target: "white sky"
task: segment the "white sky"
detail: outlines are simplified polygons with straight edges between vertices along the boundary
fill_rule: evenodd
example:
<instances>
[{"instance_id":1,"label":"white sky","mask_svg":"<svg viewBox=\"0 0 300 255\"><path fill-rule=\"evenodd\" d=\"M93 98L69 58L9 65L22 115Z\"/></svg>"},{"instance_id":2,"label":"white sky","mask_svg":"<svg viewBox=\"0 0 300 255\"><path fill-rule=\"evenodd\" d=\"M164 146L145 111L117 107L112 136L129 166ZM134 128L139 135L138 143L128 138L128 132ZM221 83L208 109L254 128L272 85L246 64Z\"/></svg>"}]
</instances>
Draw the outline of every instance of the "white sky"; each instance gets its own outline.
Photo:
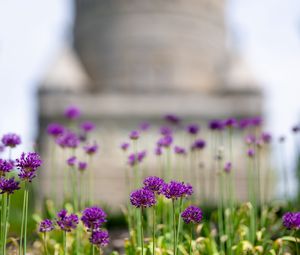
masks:
<instances>
[{"instance_id":1,"label":"white sky","mask_svg":"<svg viewBox=\"0 0 300 255\"><path fill-rule=\"evenodd\" d=\"M55 54L68 36L66 33L72 24L73 14L72 0L28 0L24 1L14 0L1 0L0 5L0 118L0 134L10 131L18 132L25 138L25 142L30 143L36 130L36 103L34 93L37 85L50 63L55 58ZM228 22L239 46L250 66L256 79L261 85L266 96L264 111L267 115L267 125L268 129L278 135L284 133L290 133L290 127L299 119L300 107L299 93L300 87L300 0L228 0Z\"/></svg>"}]
</instances>

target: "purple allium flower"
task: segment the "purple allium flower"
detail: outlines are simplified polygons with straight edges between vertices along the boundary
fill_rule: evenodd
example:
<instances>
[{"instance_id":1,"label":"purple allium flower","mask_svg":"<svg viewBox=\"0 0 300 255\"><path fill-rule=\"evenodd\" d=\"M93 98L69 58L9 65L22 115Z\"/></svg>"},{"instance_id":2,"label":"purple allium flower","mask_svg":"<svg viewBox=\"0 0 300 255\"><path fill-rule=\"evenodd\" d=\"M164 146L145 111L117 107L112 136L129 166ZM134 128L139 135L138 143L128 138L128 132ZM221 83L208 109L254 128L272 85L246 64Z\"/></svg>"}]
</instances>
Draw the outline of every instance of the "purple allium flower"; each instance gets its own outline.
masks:
<instances>
[{"instance_id":1,"label":"purple allium flower","mask_svg":"<svg viewBox=\"0 0 300 255\"><path fill-rule=\"evenodd\" d=\"M262 118L259 116L255 116L257 117L253 117L250 121L252 125L257 127L260 126L261 126L262 122Z\"/></svg>"},{"instance_id":2,"label":"purple allium flower","mask_svg":"<svg viewBox=\"0 0 300 255\"><path fill-rule=\"evenodd\" d=\"M42 161L38 153L32 152L30 152L26 154L24 153L22 153L20 159L18 159L16 160L17 164L16 165L20 171L18 175L22 180L31 182L34 177L36 176L36 172L37 168L41 166L42 162Z\"/></svg>"},{"instance_id":3,"label":"purple allium flower","mask_svg":"<svg viewBox=\"0 0 300 255\"><path fill-rule=\"evenodd\" d=\"M3 135L2 140L1 140L3 145L7 146L5 147L9 147L13 148L20 144L21 144L21 140L20 136L14 133L10 133Z\"/></svg>"},{"instance_id":4,"label":"purple allium flower","mask_svg":"<svg viewBox=\"0 0 300 255\"><path fill-rule=\"evenodd\" d=\"M181 216L183 220L186 224L192 223L195 224L199 224L201 221L203 217L203 214L201 209L195 206L191 205L185 209L181 214Z\"/></svg>"},{"instance_id":5,"label":"purple allium flower","mask_svg":"<svg viewBox=\"0 0 300 255\"><path fill-rule=\"evenodd\" d=\"M247 154L250 158L254 157L255 156L255 152L254 149L250 149L252 148L248 149Z\"/></svg>"},{"instance_id":6,"label":"purple allium flower","mask_svg":"<svg viewBox=\"0 0 300 255\"><path fill-rule=\"evenodd\" d=\"M80 128L83 132L87 133L93 131L95 128L95 124L93 122L89 121L85 121L80 124Z\"/></svg>"},{"instance_id":7,"label":"purple allium flower","mask_svg":"<svg viewBox=\"0 0 300 255\"><path fill-rule=\"evenodd\" d=\"M146 156L147 152L146 154L146 151L142 151L137 153L135 153L137 154L133 153L128 156L128 164L132 166L137 165L135 164L141 163Z\"/></svg>"},{"instance_id":8,"label":"purple allium flower","mask_svg":"<svg viewBox=\"0 0 300 255\"><path fill-rule=\"evenodd\" d=\"M0 153L4 152L5 150L5 146L2 144L0 144Z\"/></svg>"},{"instance_id":9,"label":"purple allium flower","mask_svg":"<svg viewBox=\"0 0 300 255\"><path fill-rule=\"evenodd\" d=\"M81 172L82 171L86 170L87 166L87 163L85 162L79 162L78 164L78 168Z\"/></svg>"},{"instance_id":10,"label":"purple allium flower","mask_svg":"<svg viewBox=\"0 0 300 255\"><path fill-rule=\"evenodd\" d=\"M294 229L298 230L300 227L300 212L288 212L284 214L282 218L283 224L286 228L290 229Z\"/></svg>"},{"instance_id":11,"label":"purple allium flower","mask_svg":"<svg viewBox=\"0 0 300 255\"><path fill-rule=\"evenodd\" d=\"M202 139L199 139L195 140L191 146L191 149L194 150L201 150L205 148L206 144L206 142Z\"/></svg>"},{"instance_id":12,"label":"purple allium flower","mask_svg":"<svg viewBox=\"0 0 300 255\"><path fill-rule=\"evenodd\" d=\"M5 194L3 193L12 194L15 193L13 192L20 189L19 182L15 181L14 178L14 177L7 179L3 177L1 177L0 180L0 190L1 190L0 194Z\"/></svg>"},{"instance_id":13,"label":"purple allium flower","mask_svg":"<svg viewBox=\"0 0 300 255\"><path fill-rule=\"evenodd\" d=\"M193 193L192 186L188 184L186 185L182 182L172 181L168 183L163 184L162 193L166 198L171 199L176 199L182 197L190 196Z\"/></svg>"},{"instance_id":14,"label":"purple allium flower","mask_svg":"<svg viewBox=\"0 0 300 255\"><path fill-rule=\"evenodd\" d=\"M142 207L143 208L150 207L156 204L155 194L151 190L143 188L142 188L132 192L130 195L130 201L132 205L138 208Z\"/></svg>"},{"instance_id":15,"label":"purple allium flower","mask_svg":"<svg viewBox=\"0 0 300 255\"><path fill-rule=\"evenodd\" d=\"M63 125L56 123L52 123L48 125L47 129L47 133L52 136L55 137L57 137L63 134L65 129Z\"/></svg>"},{"instance_id":16,"label":"purple allium flower","mask_svg":"<svg viewBox=\"0 0 300 255\"><path fill-rule=\"evenodd\" d=\"M294 133L298 133L300 130L300 125L296 125L292 127L292 132Z\"/></svg>"},{"instance_id":17,"label":"purple allium flower","mask_svg":"<svg viewBox=\"0 0 300 255\"><path fill-rule=\"evenodd\" d=\"M94 144L90 145L87 145L83 147L83 148L86 153L86 154L91 155L95 154L98 150L99 147L98 146L94 141Z\"/></svg>"},{"instance_id":18,"label":"purple allium flower","mask_svg":"<svg viewBox=\"0 0 300 255\"><path fill-rule=\"evenodd\" d=\"M70 131L68 131L63 134L56 139L56 143L62 147L63 148L77 148L77 147L79 143L79 137L74 133Z\"/></svg>"},{"instance_id":19,"label":"purple allium flower","mask_svg":"<svg viewBox=\"0 0 300 255\"><path fill-rule=\"evenodd\" d=\"M186 128L186 130L189 134L194 135L198 134L199 130L200 129L198 124L192 123L193 124L189 124Z\"/></svg>"},{"instance_id":20,"label":"purple allium flower","mask_svg":"<svg viewBox=\"0 0 300 255\"><path fill-rule=\"evenodd\" d=\"M57 221L58 226L64 231L69 232L77 227L77 225L79 222L78 216L75 214L67 214L67 210L63 209L57 215L58 218Z\"/></svg>"},{"instance_id":21,"label":"purple allium flower","mask_svg":"<svg viewBox=\"0 0 300 255\"><path fill-rule=\"evenodd\" d=\"M135 130L134 130L130 132L129 137L131 140L135 140L139 139L140 135L139 131Z\"/></svg>"},{"instance_id":22,"label":"purple allium flower","mask_svg":"<svg viewBox=\"0 0 300 255\"><path fill-rule=\"evenodd\" d=\"M261 134L261 138L262 140L265 144L269 144L271 142L272 138L271 134L269 133L264 132Z\"/></svg>"},{"instance_id":23,"label":"purple allium flower","mask_svg":"<svg viewBox=\"0 0 300 255\"><path fill-rule=\"evenodd\" d=\"M186 153L186 151L183 147L177 146L174 147L174 152L177 154L181 155L185 155Z\"/></svg>"},{"instance_id":24,"label":"purple allium flower","mask_svg":"<svg viewBox=\"0 0 300 255\"><path fill-rule=\"evenodd\" d=\"M160 194L163 186L164 184L164 180L158 177L154 176L150 176L146 178L145 178L143 182L145 188L146 188L157 194Z\"/></svg>"},{"instance_id":25,"label":"purple allium flower","mask_svg":"<svg viewBox=\"0 0 300 255\"><path fill-rule=\"evenodd\" d=\"M0 159L0 176L4 175L9 172L14 168L14 162L12 160L8 160Z\"/></svg>"},{"instance_id":26,"label":"purple allium flower","mask_svg":"<svg viewBox=\"0 0 300 255\"><path fill-rule=\"evenodd\" d=\"M150 127L150 123L146 122L142 122L141 124L140 122L139 128L141 131L145 131L149 130Z\"/></svg>"},{"instance_id":27,"label":"purple allium flower","mask_svg":"<svg viewBox=\"0 0 300 255\"><path fill-rule=\"evenodd\" d=\"M181 121L181 119L177 116L173 114L168 114L164 116L165 121L166 121L170 123L175 125L180 123Z\"/></svg>"},{"instance_id":28,"label":"purple allium flower","mask_svg":"<svg viewBox=\"0 0 300 255\"><path fill-rule=\"evenodd\" d=\"M250 123L249 119L241 119L239 122L239 128L242 129L246 129L250 124Z\"/></svg>"},{"instance_id":29,"label":"purple allium flower","mask_svg":"<svg viewBox=\"0 0 300 255\"><path fill-rule=\"evenodd\" d=\"M224 171L227 173L230 173L232 169L232 163L231 162L227 162L224 167Z\"/></svg>"},{"instance_id":30,"label":"purple allium flower","mask_svg":"<svg viewBox=\"0 0 300 255\"><path fill-rule=\"evenodd\" d=\"M126 142L125 142L121 144L120 147L123 151L127 151L128 147L129 149L130 144Z\"/></svg>"},{"instance_id":31,"label":"purple allium flower","mask_svg":"<svg viewBox=\"0 0 300 255\"><path fill-rule=\"evenodd\" d=\"M64 112L64 116L69 119L72 120L78 119L80 117L81 113L78 107L74 106L71 106L67 108L66 109Z\"/></svg>"},{"instance_id":32,"label":"purple allium flower","mask_svg":"<svg viewBox=\"0 0 300 255\"><path fill-rule=\"evenodd\" d=\"M237 120L234 118L229 118L224 121L224 125L229 128L236 127L238 124Z\"/></svg>"},{"instance_id":33,"label":"purple allium flower","mask_svg":"<svg viewBox=\"0 0 300 255\"><path fill-rule=\"evenodd\" d=\"M109 235L107 231L99 229L100 230L93 231L91 237L89 239L90 243L99 247L103 247L107 245L108 245L109 241Z\"/></svg>"},{"instance_id":34,"label":"purple allium flower","mask_svg":"<svg viewBox=\"0 0 300 255\"><path fill-rule=\"evenodd\" d=\"M250 134L246 136L245 140L246 144L251 145L251 144L255 144L256 142L256 137L254 135Z\"/></svg>"},{"instance_id":35,"label":"purple allium flower","mask_svg":"<svg viewBox=\"0 0 300 255\"><path fill-rule=\"evenodd\" d=\"M54 225L52 221L50 219L46 219L42 221L41 221L39 225L39 232L43 233L52 231L54 229Z\"/></svg>"},{"instance_id":36,"label":"purple allium flower","mask_svg":"<svg viewBox=\"0 0 300 255\"><path fill-rule=\"evenodd\" d=\"M154 151L155 155L160 156L162 153L162 148L158 146L157 146Z\"/></svg>"},{"instance_id":37,"label":"purple allium flower","mask_svg":"<svg viewBox=\"0 0 300 255\"><path fill-rule=\"evenodd\" d=\"M164 136L171 136L173 132L173 131L170 127L166 126L161 126L160 129L160 134Z\"/></svg>"},{"instance_id":38,"label":"purple allium flower","mask_svg":"<svg viewBox=\"0 0 300 255\"><path fill-rule=\"evenodd\" d=\"M157 145L161 147L165 147L167 148L171 146L169 145L171 145L173 141L173 137L171 135L167 135L162 137L158 140Z\"/></svg>"},{"instance_id":39,"label":"purple allium flower","mask_svg":"<svg viewBox=\"0 0 300 255\"><path fill-rule=\"evenodd\" d=\"M211 120L209 123L209 129L213 131L218 130L223 130L224 126L224 125L221 120Z\"/></svg>"},{"instance_id":40,"label":"purple allium flower","mask_svg":"<svg viewBox=\"0 0 300 255\"><path fill-rule=\"evenodd\" d=\"M72 167L76 164L77 159L76 156L73 156L67 159L67 164Z\"/></svg>"},{"instance_id":41,"label":"purple allium flower","mask_svg":"<svg viewBox=\"0 0 300 255\"><path fill-rule=\"evenodd\" d=\"M107 221L106 219L107 215L104 211L104 210L98 207L88 207L90 208L86 208L82 213L81 221L82 221L84 225L88 228L89 231L92 231L99 228Z\"/></svg>"},{"instance_id":42,"label":"purple allium flower","mask_svg":"<svg viewBox=\"0 0 300 255\"><path fill-rule=\"evenodd\" d=\"M145 157L146 157L147 153L144 149L143 151L137 153L137 158L138 162L142 162Z\"/></svg>"}]
</instances>

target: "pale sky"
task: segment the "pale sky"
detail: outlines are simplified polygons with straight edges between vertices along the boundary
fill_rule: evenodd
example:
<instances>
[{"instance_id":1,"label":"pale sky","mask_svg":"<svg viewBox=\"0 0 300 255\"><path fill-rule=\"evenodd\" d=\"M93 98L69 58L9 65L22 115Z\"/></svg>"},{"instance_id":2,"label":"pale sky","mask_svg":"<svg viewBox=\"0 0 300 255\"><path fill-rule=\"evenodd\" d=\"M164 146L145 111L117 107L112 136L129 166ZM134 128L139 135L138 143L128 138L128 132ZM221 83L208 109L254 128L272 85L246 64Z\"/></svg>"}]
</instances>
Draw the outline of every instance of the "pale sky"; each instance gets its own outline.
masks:
<instances>
[{"instance_id":1,"label":"pale sky","mask_svg":"<svg viewBox=\"0 0 300 255\"><path fill-rule=\"evenodd\" d=\"M1 95L0 106L0 134L11 131L21 134L25 139L25 143L29 144L36 132L36 103L34 93L39 82L54 59L56 54L69 36L67 33L72 25L73 15L72 0L0 0L0 91ZM278 135L290 132L291 125L300 119L300 102L299 98L300 86L300 0L229 0L227 16L228 24L240 49L253 72L255 78L262 87L266 98L264 109L265 117L267 121L267 129ZM291 141L289 147L289 152L292 152Z\"/></svg>"}]
</instances>

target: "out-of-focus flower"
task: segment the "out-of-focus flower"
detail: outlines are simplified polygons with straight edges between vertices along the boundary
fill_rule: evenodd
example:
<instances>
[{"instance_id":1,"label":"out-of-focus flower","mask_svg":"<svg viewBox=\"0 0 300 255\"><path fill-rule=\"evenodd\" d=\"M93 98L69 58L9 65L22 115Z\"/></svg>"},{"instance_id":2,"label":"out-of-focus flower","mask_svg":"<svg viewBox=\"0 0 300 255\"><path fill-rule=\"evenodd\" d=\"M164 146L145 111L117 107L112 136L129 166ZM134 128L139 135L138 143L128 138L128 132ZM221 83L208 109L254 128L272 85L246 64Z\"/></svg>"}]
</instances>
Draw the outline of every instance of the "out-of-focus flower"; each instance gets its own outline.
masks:
<instances>
[{"instance_id":1,"label":"out-of-focus flower","mask_svg":"<svg viewBox=\"0 0 300 255\"><path fill-rule=\"evenodd\" d=\"M162 154L162 150L160 146L157 146L154 151L155 153L155 155L160 156Z\"/></svg>"},{"instance_id":2,"label":"out-of-focus flower","mask_svg":"<svg viewBox=\"0 0 300 255\"><path fill-rule=\"evenodd\" d=\"M166 126L161 126L160 129L160 134L164 136L171 136L173 132L173 131L170 127Z\"/></svg>"},{"instance_id":3,"label":"out-of-focus flower","mask_svg":"<svg viewBox=\"0 0 300 255\"><path fill-rule=\"evenodd\" d=\"M292 127L292 132L294 133L298 133L300 130L300 125L296 125Z\"/></svg>"},{"instance_id":4,"label":"out-of-focus flower","mask_svg":"<svg viewBox=\"0 0 300 255\"><path fill-rule=\"evenodd\" d=\"M182 155L186 155L186 151L183 147L177 146L174 147L174 152L177 154Z\"/></svg>"},{"instance_id":5,"label":"out-of-focus flower","mask_svg":"<svg viewBox=\"0 0 300 255\"><path fill-rule=\"evenodd\" d=\"M255 116L257 117L252 117L254 118L250 119L252 125L257 127L260 126L261 126L262 122L262 118L259 116Z\"/></svg>"},{"instance_id":6,"label":"out-of-focus flower","mask_svg":"<svg viewBox=\"0 0 300 255\"><path fill-rule=\"evenodd\" d=\"M94 144L90 145L87 145L83 147L83 148L86 153L86 154L91 155L95 154L98 150L99 147L98 146L95 141Z\"/></svg>"},{"instance_id":7,"label":"out-of-focus flower","mask_svg":"<svg viewBox=\"0 0 300 255\"><path fill-rule=\"evenodd\" d=\"M41 221L39 225L39 232L44 233L52 231L54 229L54 225L52 221L50 219L46 219L42 221Z\"/></svg>"},{"instance_id":8,"label":"out-of-focus flower","mask_svg":"<svg viewBox=\"0 0 300 255\"><path fill-rule=\"evenodd\" d=\"M206 144L206 142L202 139L198 139L196 140L192 143L191 148L193 150L201 150L205 148Z\"/></svg>"},{"instance_id":9,"label":"out-of-focus flower","mask_svg":"<svg viewBox=\"0 0 300 255\"><path fill-rule=\"evenodd\" d=\"M140 135L139 131L135 130L134 130L130 132L129 137L131 140L135 140L139 139Z\"/></svg>"},{"instance_id":10,"label":"out-of-focus flower","mask_svg":"<svg viewBox=\"0 0 300 255\"><path fill-rule=\"evenodd\" d=\"M55 137L57 137L63 134L65 130L64 126L58 123L52 123L48 125L47 129L47 133L52 136Z\"/></svg>"},{"instance_id":11,"label":"out-of-focus flower","mask_svg":"<svg viewBox=\"0 0 300 255\"><path fill-rule=\"evenodd\" d=\"M57 223L61 230L68 232L69 232L73 229L77 229L76 228L79 222L79 219L77 215L75 214L67 214L67 210L63 209L57 214L58 220L57 218Z\"/></svg>"},{"instance_id":12,"label":"out-of-focus flower","mask_svg":"<svg viewBox=\"0 0 300 255\"><path fill-rule=\"evenodd\" d=\"M95 128L95 124L93 122L89 121L85 121L80 124L80 128L83 132L87 133L93 131Z\"/></svg>"},{"instance_id":13,"label":"out-of-focus flower","mask_svg":"<svg viewBox=\"0 0 300 255\"><path fill-rule=\"evenodd\" d=\"M3 193L12 194L15 193L13 192L20 189L19 182L15 181L14 177L7 179L3 177L1 177L0 180L0 190L1 190L0 194L5 194Z\"/></svg>"},{"instance_id":14,"label":"out-of-focus flower","mask_svg":"<svg viewBox=\"0 0 300 255\"><path fill-rule=\"evenodd\" d=\"M74 120L79 118L81 114L80 109L78 107L74 106L71 106L67 108L66 109L64 112L64 116L70 120Z\"/></svg>"},{"instance_id":15,"label":"out-of-focus flower","mask_svg":"<svg viewBox=\"0 0 300 255\"><path fill-rule=\"evenodd\" d=\"M224 126L223 122L220 120L211 120L209 123L209 129L213 131L217 130L221 131L219 130L223 130Z\"/></svg>"},{"instance_id":16,"label":"out-of-focus flower","mask_svg":"<svg viewBox=\"0 0 300 255\"><path fill-rule=\"evenodd\" d=\"M266 132L264 132L261 134L261 138L262 140L265 144L269 144L271 142L272 138L271 134Z\"/></svg>"},{"instance_id":17,"label":"out-of-focus flower","mask_svg":"<svg viewBox=\"0 0 300 255\"><path fill-rule=\"evenodd\" d=\"M31 152L27 153L22 153L20 158L16 160L16 165L18 168L20 170L18 175L22 180L31 182L32 180L36 175L37 168L41 166L42 162L42 161L39 154L34 152Z\"/></svg>"},{"instance_id":18,"label":"out-of-focus flower","mask_svg":"<svg viewBox=\"0 0 300 255\"><path fill-rule=\"evenodd\" d=\"M245 140L246 144L251 145L251 144L255 144L256 140L256 137L254 135L250 134L246 136Z\"/></svg>"},{"instance_id":19,"label":"out-of-focus flower","mask_svg":"<svg viewBox=\"0 0 300 255\"><path fill-rule=\"evenodd\" d=\"M150 126L150 123L148 122L142 122L141 124L140 122L139 128L141 131L145 131L149 130Z\"/></svg>"},{"instance_id":20,"label":"out-of-focus flower","mask_svg":"<svg viewBox=\"0 0 300 255\"><path fill-rule=\"evenodd\" d=\"M229 118L224 121L224 125L229 128L232 128L237 126L238 124L237 120L234 118Z\"/></svg>"},{"instance_id":21,"label":"out-of-focus flower","mask_svg":"<svg viewBox=\"0 0 300 255\"><path fill-rule=\"evenodd\" d=\"M88 228L89 231L92 231L101 227L106 221L107 215L102 208L96 207L90 207L83 210L81 220L82 221L84 225Z\"/></svg>"},{"instance_id":22,"label":"out-of-focus flower","mask_svg":"<svg viewBox=\"0 0 300 255\"><path fill-rule=\"evenodd\" d=\"M3 136L1 140L2 144L7 147L13 148L20 144L21 144L21 140L20 136L14 133L10 133L3 135Z\"/></svg>"},{"instance_id":23,"label":"out-of-focus flower","mask_svg":"<svg viewBox=\"0 0 300 255\"><path fill-rule=\"evenodd\" d=\"M145 178L144 182L143 180L144 187L148 189L157 194L160 194L163 186L165 182L164 181L164 180L158 177L154 176L150 176L146 178Z\"/></svg>"},{"instance_id":24,"label":"out-of-focus flower","mask_svg":"<svg viewBox=\"0 0 300 255\"><path fill-rule=\"evenodd\" d=\"M81 172L82 171L86 170L87 166L87 163L85 162L79 162L78 164L78 168Z\"/></svg>"},{"instance_id":25,"label":"out-of-focus flower","mask_svg":"<svg viewBox=\"0 0 300 255\"><path fill-rule=\"evenodd\" d=\"M227 173L230 173L232 168L232 163L231 162L227 162L224 167L224 171Z\"/></svg>"},{"instance_id":26,"label":"out-of-focus flower","mask_svg":"<svg viewBox=\"0 0 300 255\"><path fill-rule=\"evenodd\" d=\"M68 165L73 167L76 163L77 159L76 156L73 156L67 159L67 163Z\"/></svg>"},{"instance_id":27,"label":"out-of-focus flower","mask_svg":"<svg viewBox=\"0 0 300 255\"><path fill-rule=\"evenodd\" d=\"M91 237L89 239L90 243L97 246L98 247L103 247L108 245L109 243L109 235L107 231L99 229L100 230L93 231Z\"/></svg>"},{"instance_id":28,"label":"out-of-focus flower","mask_svg":"<svg viewBox=\"0 0 300 255\"><path fill-rule=\"evenodd\" d=\"M125 142L121 144L120 147L123 151L127 151L128 147L129 149L130 144L126 142Z\"/></svg>"},{"instance_id":29,"label":"out-of-focus flower","mask_svg":"<svg viewBox=\"0 0 300 255\"><path fill-rule=\"evenodd\" d=\"M254 149L250 149L252 148L248 149L247 154L250 158L254 157L255 156L255 152Z\"/></svg>"},{"instance_id":30,"label":"out-of-focus flower","mask_svg":"<svg viewBox=\"0 0 300 255\"><path fill-rule=\"evenodd\" d=\"M201 221L203 217L203 214L201 209L195 206L191 205L185 209L181 214L181 216L183 220L186 224L192 223L195 224L199 224Z\"/></svg>"},{"instance_id":31,"label":"out-of-focus flower","mask_svg":"<svg viewBox=\"0 0 300 255\"><path fill-rule=\"evenodd\" d=\"M132 205L138 208L143 208L150 207L156 204L156 201L154 192L148 189L142 188L132 192L130 196L130 201Z\"/></svg>"},{"instance_id":32,"label":"out-of-focus flower","mask_svg":"<svg viewBox=\"0 0 300 255\"><path fill-rule=\"evenodd\" d=\"M163 184L162 193L166 198L171 199L177 199L181 197L186 197L192 195L193 191L192 186L189 184L185 184L182 182L172 181L168 183Z\"/></svg>"},{"instance_id":33,"label":"out-of-focus flower","mask_svg":"<svg viewBox=\"0 0 300 255\"><path fill-rule=\"evenodd\" d=\"M133 153L128 156L128 164L132 166L137 165L135 164L141 163L146 156L147 155L146 151L140 151L142 152Z\"/></svg>"},{"instance_id":34,"label":"out-of-focus flower","mask_svg":"<svg viewBox=\"0 0 300 255\"><path fill-rule=\"evenodd\" d=\"M198 124L192 123L193 124L189 124L186 128L186 130L189 134L194 135L198 134L198 133L200 129Z\"/></svg>"},{"instance_id":35,"label":"out-of-focus flower","mask_svg":"<svg viewBox=\"0 0 300 255\"><path fill-rule=\"evenodd\" d=\"M176 125L180 123L181 121L181 119L177 116L173 114L166 114L164 117L165 121L166 121L172 124Z\"/></svg>"},{"instance_id":36,"label":"out-of-focus flower","mask_svg":"<svg viewBox=\"0 0 300 255\"><path fill-rule=\"evenodd\" d=\"M0 159L0 176L2 176L11 171L14 167L14 162L12 160L8 160Z\"/></svg>"},{"instance_id":37,"label":"out-of-focus flower","mask_svg":"<svg viewBox=\"0 0 300 255\"><path fill-rule=\"evenodd\" d=\"M283 224L287 229L294 229L296 230L300 229L300 212L288 212L284 214L282 218Z\"/></svg>"},{"instance_id":38,"label":"out-of-focus flower","mask_svg":"<svg viewBox=\"0 0 300 255\"><path fill-rule=\"evenodd\" d=\"M167 135L162 137L158 140L157 144L158 146L167 148L171 146L169 145L171 145L173 141L173 137L169 135Z\"/></svg>"},{"instance_id":39,"label":"out-of-focus flower","mask_svg":"<svg viewBox=\"0 0 300 255\"><path fill-rule=\"evenodd\" d=\"M73 148L73 149L78 147L79 143L79 137L74 133L70 131L66 131L65 133L58 137L57 136L56 143L61 146L59 147L66 148Z\"/></svg>"},{"instance_id":40,"label":"out-of-focus flower","mask_svg":"<svg viewBox=\"0 0 300 255\"><path fill-rule=\"evenodd\" d=\"M249 119L241 119L239 122L239 128L242 129L247 129L245 128L249 127L250 123Z\"/></svg>"}]
</instances>

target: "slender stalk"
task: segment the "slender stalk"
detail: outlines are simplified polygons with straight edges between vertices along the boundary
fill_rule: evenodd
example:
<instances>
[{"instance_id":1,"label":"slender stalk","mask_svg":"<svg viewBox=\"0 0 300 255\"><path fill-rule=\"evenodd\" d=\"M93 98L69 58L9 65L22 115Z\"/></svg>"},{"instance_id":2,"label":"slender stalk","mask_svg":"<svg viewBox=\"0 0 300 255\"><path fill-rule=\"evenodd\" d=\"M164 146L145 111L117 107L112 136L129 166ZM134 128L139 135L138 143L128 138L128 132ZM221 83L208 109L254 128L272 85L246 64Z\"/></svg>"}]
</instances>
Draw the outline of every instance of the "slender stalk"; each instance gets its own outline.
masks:
<instances>
[{"instance_id":1,"label":"slender stalk","mask_svg":"<svg viewBox=\"0 0 300 255\"><path fill-rule=\"evenodd\" d=\"M1 251L3 251L4 241L4 228L5 220L6 204L6 200L5 198L6 194L4 194L0 197L2 197L1 204L1 232L0 230L1 236Z\"/></svg>"},{"instance_id":2,"label":"slender stalk","mask_svg":"<svg viewBox=\"0 0 300 255\"><path fill-rule=\"evenodd\" d=\"M26 199L27 187L26 189L27 184L25 182L25 187L23 197L23 203L22 216L21 231L20 238L19 251L19 255L21 255L22 254L23 242L24 229L25 217L25 211L26 203Z\"/></svg>"},{"instance_id":3,"label":"slender stalk","mask_svg":"<svg viewBox=\"0 0 300 255\"><path fill-rule=\"evenodd\" d=\"M190 230L190 244L189 251L189 255L192 255L192 247L193 233L193 226L191 223Z\"/></svg>"},{"instance_id":4,"label":"slender stalk","mask_svg":"<svg viewBox=\"0 0 300 255\"><path fill-rule=\"evenodd\" d=\"M5 221L4 224L4 228L3 245L3 253L1 254L5 255L6 253L6 245L7 237L8 227L9 217L10 201L10 195L8 194L6 194L6 211L4 221Z\"/></svg>"},{"instance_id":5,"label":"slender stalk","mask_svg":"<svg viewBox=\"0 0 300 255\"><path fill-rule=\"evenodd\" d=\"M222 240L222 236L224 235L224 231L223 214L223 190L222 177L222 173L219 173L219 198L218 215L218 219L219 237L220 247L222 252L225 252L225 249L224 244Z\"/></svg>"},{"instance_id":6,"label":"slender stalk","mask_svg":"<svg viewBox=\"0 0 300 255\"><path fill-rule=\"evenodd\" d=\"M178 244L180 242L180 238L179 234L181 231L181 214L180 214L182 210L183 200L183 199L181 196L179 203L179 210L178 219L177 234L176 239ZM176 247L176 253L178 253L178 247Z\"/></svg>"},{"instance_id":7,"label":"slender stalk","mask_svg":"<svg viewBox=\"0 0 300 255\"><path fill-rule=\"evenodd\" d=\"M175 213L176 215L175 208L175 201L176 200L172 199L172 207L173 211L172 209L173 217L173 252L175 255L177 254L176 250L177 251L176 234L176 217Z\"/></svg>"},{"instance_id":8,"label":"slender stalk","mask_svg":"<svg viewBox=\"0 0 300 255\"><path fill-rule=\"evenodd\" d=\"M66 237L66 231L63 231L63 254L66 255L67 253Z\"/></svg>"},{"instance_id":9,"label":"slender stalk","mask_svg":"<svg viewBox=\"0 0 300 255\"><path fill-rule=\"evenodd\" d=\"M140 236L141 246L142 252L141 254L143 255L144 253L144 241L143 226L143 209L141 206L140 215Z\"/></svg>"},{"instance_id":10,"label":"slender stalk","mask_svg":"<svg viewBox=\"0 0 300 255\"><path fill-rule=\"evenodd\" d=\"M298 244L297 235L296 236L297 231L294 231L294 235L296 246L296 255L299 255L299 248Z\"/></svg>"},{"instance_id":11,"label":"slender stalk","mask_svg":"<svg viewBox=\"0 0 300 255\"><path fill-rule=\"evenodd\" d=\"M24 231L24 245L23 254L26 255L27 247L27 233L28 217L28 211L29 195L28 186L26 186L27 191L26 194L26 199L25 214Z\"/></svg>"},{"instance_id":12,"label":"slender stalk","mask_svg":"<svg viewBox=\"0 0 300 255\"><path fill-rule=\"evenodd\" d=\"M152 225L153 224L152 229L153 245L153 255L155 255L155 248L156 244L155 235L155 231L156 215L156 207L154 204L153 209L153 215L152 219L153 217L153 221Z\"/></svg>"},{"instance_id":13,"label":"slender stalk","mask_svg":"<svg viewBox=\"0 0 300 255\"><path fill-rule=\"evenodd\" d=\"M44 247L45 255L48 255L47 242L46 236L46 232L44 232L43 235Z\"/></svg>"},{"instance_id":14,"label":"slender stalk","mask_svg":"<svg viewBox=\"0 0 300 255\"><path fill-rule=\"evenodd\" d=\"M95 255L95 245L92 245L92 255Z\"/></svg>"}]
</instances>

